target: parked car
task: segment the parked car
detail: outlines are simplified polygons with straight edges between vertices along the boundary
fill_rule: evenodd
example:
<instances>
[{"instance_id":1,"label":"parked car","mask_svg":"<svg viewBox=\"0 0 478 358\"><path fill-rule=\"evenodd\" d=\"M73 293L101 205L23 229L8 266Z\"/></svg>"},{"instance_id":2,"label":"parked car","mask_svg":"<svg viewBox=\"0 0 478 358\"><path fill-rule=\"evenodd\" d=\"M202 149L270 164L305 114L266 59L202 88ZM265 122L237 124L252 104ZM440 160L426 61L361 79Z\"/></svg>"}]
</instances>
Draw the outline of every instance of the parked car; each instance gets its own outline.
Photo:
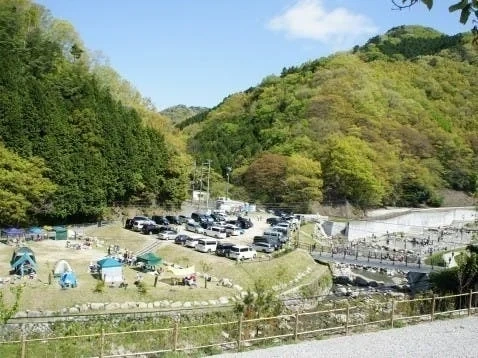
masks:
<instances>
[{"instance_id":1,"label":"parked car","mask_svg":"<svg viewBox=\"0 0 478 358\"><path fill-rule=\"evenodd\" d=\"M165 216L160 216L156 215L151 218L159 225L169 225L170 223L166 218Z\"/></svg>"},{"instance_id":2,"label":"parked car","mask_svg":"<svg viewBox=\"0 0 478 358\"><path fill-rule=\"evenodd\" d=\"M231 246L228 257L232 259L239 260L252 259L256 258L257 254L257 253L252 247L244 245L234 245L232 248Z\"/></svg>"},{"instance_id":3,"label":"parked car","mask_svg":"<svg viewBox=\"0 0 478 358\"><path fill-rule=\"evenodd\" d=\"M141 230L142 233L145 234L151 235L152 234L157 234L159 233L162 226L158 225L154 223L154 224L144 224Z\"/></svg>"},{"instance_id":4,"label":"parked car","mask_svg":"<svg viewBox=\"0 0 478 358\"><path fill-rule=\"evenodd\" d=\"M275 248L273 244L266 242L254 242L252 246L257 252L262 252L271 253L275 251Z\"/></svg>"},{"instance_id":5,"label":"parked car","mask_svg":"<svg viewBox=\"0 0 478 358\"><path fill-rule=\"evenodd\" d=\"M191 248L195 248L198 243L199 238L195 238L191 237L190 239L186 240L185 246Z\"/></svg>"},{"instance_id":6,"label":"parked car","mask_svg":"<svg viewBox=\"0 0 478 358\"><path fill-rule=\"evenodd\" d=\"M273 231L277 231L280 232L283 236L287 236L289 232L289 229L282 226L275 226L271 227L272 232Z\"/></svg>"},{"instance_id":7,"label":"parked car","mask_svg":"<svg viewBox=\"0 0 478 358\"><path fill-rule=\"evenodd\" d=\"M227 235L230 236L238 236L242 234L243 232L244 231L237 226L230 224L226 224L224 227Z\"/></svg>"},{"instance_id":8,"label":"parked car","mask_svg":"<svg viewBox=\"0 0 478 358\"><path fill-rule=\"evenodd\" d=\"M175 244L181 245L183 246L185 245L187 240L191 239L191 237L187 235L183 234L179 234L181 235L177 235L174 240Z\"/></svg>"},{"instance_id":9,"label":"parked car","mask_svg":"<svg viewBox=\"0 0 478 358\"><path fill-rule=\"evenodd\" d=\"M132 230L135 231L139 232L143 230L142 229L144 225L155 224L155 222L150 219L146 217L138 217L141 219L137 219L133 218L134 222L133 220Z\"/></svg>"},{"instance_id":10,"label":"parked car","mask_svg":"<svg viewBox=\"0 0 478 358\"><path fill-rule=\"evenodd\" d=\"M163 240L174 240L178 233L176 230L169 229L158 234L158 239Z\"/></svg>"},{"instance_id":11,"label":"parked car","mask_svg":"<svg viewBox=\"0 0 478 358\"><path fill-rule=\"evenodd\" d=\"M228 258L231 247L235 246L235 244L226 242L220 242L217 244L216 251L216 255L226 257Z\"/></svg>"},{"instance_id":12,"label":"parked car","mask_svg":"<svg viewBox=\"0 0 478 358\"><path fill-rule=\"evenodd\" d=\"M280 221L281 223L282 219L278 217L271 217L266 219L266 223L272 225L270 226L274 226L277 225Z\"/></svg>"},{"instance_id":13,"label":"parked car","mask_svg":"<svg viewBox=\"0 0 478 358\"><path fill-rule=\"evenodd\" d=\"M287 237L282 234L281 232L273 230L265 230L262 236L265 237L274 238L281 241L281 242L285 242L287 241Z\"/></svg>"},{"instance_id":14,"label":"parked car","mask_svg":"<svg viewBox=\"0 0 478 358\"><path fill-rule=\"evenodd\" d=\"M248 229L254 226L251 220L249 219L244 218L239 216L237 219L237 226L238 226L243 229Z\"/></svg>"},{"instance_id":15,"label":"parked car","mask_svg":"<svg viewBox=\"0 0 478 358\"><path fill-rule=\"evenodd\" d=\"M180 225L181 223L178 216L173 215L170 215L166 216L167 221L168 219L169 224L176 225Z\"/></svg>"},{"instance_id":16,"label":"parked car","mask_svg":"<svg viewBox=\"0 0 478 358\"><path fill-rule=\"evenodd\" d=\"M209 239L203 238L205 239L199 239L197 245L195 246L195 250L205 253L211 253L216 251L218 241L214 239Z\"/></svg>"},{"instance_id":17,"label":"parked car","mask_svg":"<svg viewBox=\"0 0 478 358\"><path fill-rule=\"evenodd\" d=\"M183 215L179 215L178 217L180 224L187 223L190 219L191 221L191 218L187 216Z\"/></svg>"},{"instance_id":18,"label":"parked car","mask_svg":"<svg viewBox=\"0 0 478 358\"><path fill-rule=\"evenodd\" d=\"M201 234L204 234L205 232L204 228L202 228L200 224L196 222L188 222L185 226L185 230Z\"/></svg>"},{"instance_id":19,"label":"parked car","mask_svg":"<svg viewBox=\"0 0 478 358\"><path fill-rule=\"evenodd\" d=\"M195 221L199 223L206 224L212 224L214 221L212 217L208 215L200 213L194 212L191 214L191 218Z\"/></svg>"},{"instance_id":20,"label":"parked car","mask_svg":"<svg viewBox=\"0 0 478 358\"><path fill-rule=\"evenodd\" d=\"M213 213L212 215L211 213L211 216L216 223L221 223L226 221L226 216L222 214L217 213Z\"/></svg>"},{"instance_id":21,"label":"parked car","mask_svg":"<svg viewBox=\"0 0 478 358\"><path fill-rule=\"evenodd\" d=\"M253 244L260 243L266 243L272 245L275 250L278 250L282 248L283 244L283 243L280 239L271 237L257 236L255 236L253 240Z\"/></svg>"},{"instance_id":22,"label":"parked car","mask_svg":"<svg viewBox=\"0 0 478 358\"><path fill-rule=\"evenodd\" d=\"M213 226L205 230L205 234L209 236L214 237L219 239L223 239L227 237L226 230L224 227L217 226Z\"/></svg>"}]
</instances>

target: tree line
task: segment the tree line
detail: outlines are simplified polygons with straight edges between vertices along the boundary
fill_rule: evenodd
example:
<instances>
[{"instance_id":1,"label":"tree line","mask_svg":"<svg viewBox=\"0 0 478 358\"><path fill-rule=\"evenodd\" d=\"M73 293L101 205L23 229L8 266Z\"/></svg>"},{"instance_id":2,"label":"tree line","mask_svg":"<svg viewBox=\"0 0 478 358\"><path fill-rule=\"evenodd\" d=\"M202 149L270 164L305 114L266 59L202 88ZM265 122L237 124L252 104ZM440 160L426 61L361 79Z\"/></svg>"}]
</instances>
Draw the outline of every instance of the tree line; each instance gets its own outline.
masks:
<instances>
[{"instance_id":1,"label":"tree line","mask_svg":"<svg viewBox=\"0 0 478 358\"><path fill-rule=\"evenodd\" d=\"M118 201L125 202L144 200L175 206L180 205L186 194L188 177L184 168L188 160L180 149L182 144L168 142L169 131L158 129L158 120L142 99L131 96L120 102L118 94L136 94L130 86L125 90L117 89L116 95L111 91L116 80L101 75L93 65L81 42L70 27L52 18L46 9L27 0L5 0L0 3L0 121L1 158L0 163L1 178L0 195L0 225L15 225L36 222L65 222L89 220L102 217L107 207ZM149 117L150 125L144 124Z\"/></svg>"}]
</instances>

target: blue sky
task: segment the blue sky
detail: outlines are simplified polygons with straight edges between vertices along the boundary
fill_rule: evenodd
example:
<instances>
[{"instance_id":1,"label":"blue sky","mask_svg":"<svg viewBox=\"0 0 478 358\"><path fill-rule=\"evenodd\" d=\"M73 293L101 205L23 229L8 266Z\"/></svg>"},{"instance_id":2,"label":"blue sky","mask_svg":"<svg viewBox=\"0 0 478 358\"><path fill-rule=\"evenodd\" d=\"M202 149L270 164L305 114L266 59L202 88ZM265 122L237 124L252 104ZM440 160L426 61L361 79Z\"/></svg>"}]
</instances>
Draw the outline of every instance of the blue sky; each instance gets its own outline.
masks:
<instances>
[{"instance_id":1,"label":"blue sky","mask_svg":"<svg viewBox=\"0 0 478 358\"><path fill-rule=\"evenodd\" d=\"M144 96L151 98L158 109L180 104L212 107L221 102L224 97L258 84L267 75L280 73L283 68L331 54L339 50L348 50L356 44L363 44L368 38L386 31L392 27L404 24L419 24L432 27L447 34L453 34L469 30L471 25L464 26L458 23L459 13L449 14L447 7L457 1L447 0L435 1L435 6L430 12L421 3L409 10L394 11L390 0L37 0L51 11L54 17L66 20L73 24L88 49L92 51L101 51L109 60L110 65L124 78L131 82Z\"/></svg>"}]
</instances>

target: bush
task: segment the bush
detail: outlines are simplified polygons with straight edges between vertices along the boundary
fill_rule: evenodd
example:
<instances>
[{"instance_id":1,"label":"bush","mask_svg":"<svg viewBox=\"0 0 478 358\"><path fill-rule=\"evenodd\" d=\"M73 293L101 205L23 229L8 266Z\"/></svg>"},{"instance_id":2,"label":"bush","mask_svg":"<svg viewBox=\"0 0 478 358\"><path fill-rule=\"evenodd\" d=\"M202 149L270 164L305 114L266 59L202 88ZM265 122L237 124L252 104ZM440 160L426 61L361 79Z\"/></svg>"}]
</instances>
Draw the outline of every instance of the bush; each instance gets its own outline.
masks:
<instances>
[{"instance_id":1,"label":"bush","mask_svg":"<svg viewBox=\"0 0 478 358\"><path fill-rule=\"evenodd\" d=\"M103 293L105 290L105 282L101 280L98 280L96 285L94 289L93 288L93 292L98 293Z\"/></svg>"}]
</instances>

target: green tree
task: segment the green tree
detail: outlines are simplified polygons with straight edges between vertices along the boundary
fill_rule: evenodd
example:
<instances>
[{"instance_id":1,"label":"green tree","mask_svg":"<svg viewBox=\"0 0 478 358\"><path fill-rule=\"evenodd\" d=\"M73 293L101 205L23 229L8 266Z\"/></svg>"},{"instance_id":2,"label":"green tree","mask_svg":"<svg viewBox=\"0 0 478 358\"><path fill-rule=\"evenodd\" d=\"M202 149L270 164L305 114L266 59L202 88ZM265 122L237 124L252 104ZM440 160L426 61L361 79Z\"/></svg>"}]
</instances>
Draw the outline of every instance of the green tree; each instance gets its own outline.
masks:
<instances>
[{"instance_id":1,"label":"green tree","mask_svg":"<svg viewBox=\"0 0 478 358\"><path fill-rule=\"evenodd\" d=\"M43 161L39 158L24 159L8 150L0 143L0 225L16 225L28 223L29 217L33 214L48 210L49 200L57 187L45 176L48 172Z\"/></svg>"},{"instance_id":2,"label":"green tree","mask_svg":"<svg viewBox=\"0 0 478 358\"><path fill-rule=\"evenodd\" d=\"M364 209L374 206L379 205L382 201L385 191L374 164L374 153L364 141L354 137L333 137L323 160L324 177L327 183L326 192L329 197L342 198Z\"/></svg>"}]
</instances>

